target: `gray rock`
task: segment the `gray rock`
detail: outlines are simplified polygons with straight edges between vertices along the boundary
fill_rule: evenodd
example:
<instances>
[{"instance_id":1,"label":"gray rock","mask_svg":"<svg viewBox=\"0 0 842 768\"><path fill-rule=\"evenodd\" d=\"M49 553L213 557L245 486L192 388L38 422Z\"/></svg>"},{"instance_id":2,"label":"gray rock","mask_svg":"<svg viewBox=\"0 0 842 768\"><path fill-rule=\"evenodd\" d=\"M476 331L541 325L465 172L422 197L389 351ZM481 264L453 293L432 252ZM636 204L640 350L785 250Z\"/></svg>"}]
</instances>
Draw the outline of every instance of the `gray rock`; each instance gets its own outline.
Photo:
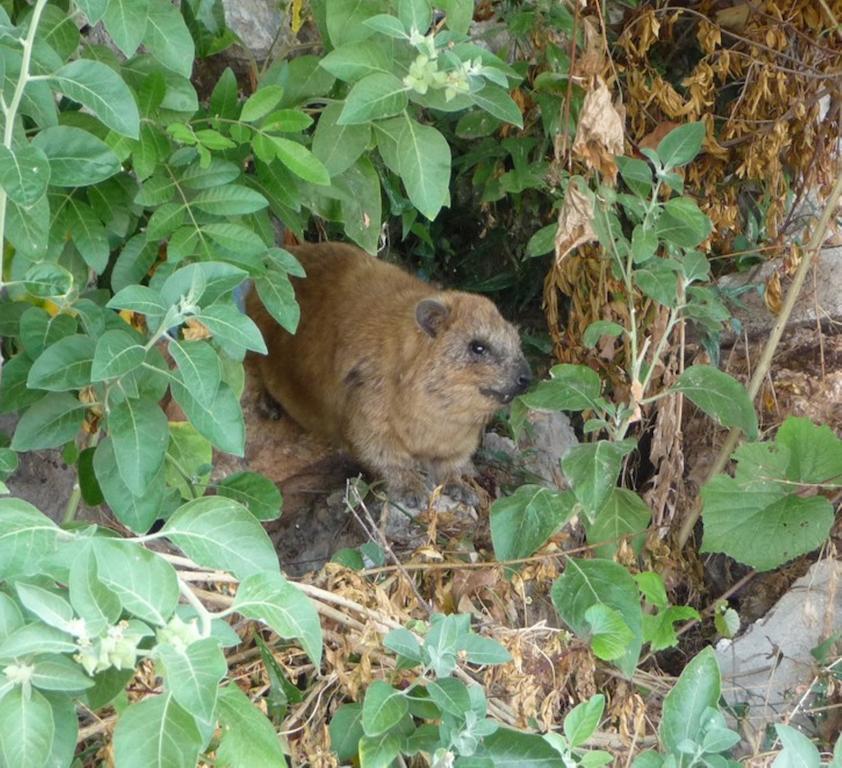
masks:
<instances>
[{"instance_id":1,"label":"gray rock","mask_svg":"<svg viewBox=\"0 0 842 768\"><path fill-rule=\"evenodd\" d=\"M793 714L802 698L808 692L817 670L816 662L809 652L830 635L842 631L842 603L839 598L842 578L842 562L826 559L813 565L806 575L799 579L768 613L734 641L721 641L717 647L717 655L722 672L724 697L732 704L748 703L748 711L742 723L751 743L761 739L767 725ZM795 717L792 724L807 724L806 718ZM801 712L810 704L806 699L800 708Z\"/></svg>"},{"instance_id":2,"label":"gray rock","mask_svg":"<svg viewBox=\"0 0 842 768\"><path fill-rule=\"evenodd\" d=\"M791 327L814 326L817 320L835 323L842 321L842 247L825 248L814 262L814 275L808 275L788 323ZM768 334L777 317L766 307L763 299L762 288L769 276L781 265L780 260L772 260L747 273L733 274L722 277L717 283L722 289L734 290L753 284L759 285L759 290L748 290L738 298L745 308L734 311L734 316L741 322L750 339ZM787 290L789 283L786 279L783 283L783 291Z\"/></svg>"},{"instance_id":3,"label":"gray rock","mask_svg":"<svg viewBox=\"0 0 842 768\"><path fill-rule=\"evenodd\" d=\"M274 44L285 37L285 32L280 29L285 20L279 9L279 4L273 0L223 0L226 23L239 38L243 45L257 60L267 59L271 53Z\"/></svg>"}]
</instances>

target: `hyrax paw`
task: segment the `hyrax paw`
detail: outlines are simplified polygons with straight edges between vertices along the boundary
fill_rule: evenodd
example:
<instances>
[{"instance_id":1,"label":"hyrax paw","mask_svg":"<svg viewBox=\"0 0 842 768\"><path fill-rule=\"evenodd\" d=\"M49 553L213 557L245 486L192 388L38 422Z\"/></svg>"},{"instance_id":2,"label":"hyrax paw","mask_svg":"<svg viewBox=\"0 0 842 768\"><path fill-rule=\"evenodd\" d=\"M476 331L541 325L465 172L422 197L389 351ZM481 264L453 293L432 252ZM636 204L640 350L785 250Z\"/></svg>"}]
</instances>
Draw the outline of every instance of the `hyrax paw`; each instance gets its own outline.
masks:
<instances>
[{"instance_id":1,"label":"hyrax paw","mask_svg":"<svg viewBox=\"0 0 842 768\"><path fill-rule=\"evenodd\" d=\"M283 408L265 389L258 398L256 405L257 412L262 418L276 421L281 419L284 413Z\"/></svg>"},{"instance_id":2,"label":"hyrax paw","mask_svg":"<svg viewBox=\"0 0 842 768\"><path fill-rule=\"evenodd\" d=\"M455 501L464 505L473 507L477 507L480 502L479 496L470 486L463 482L454 481L445 484L442 492Z\"/></svg>"}]
</instances>

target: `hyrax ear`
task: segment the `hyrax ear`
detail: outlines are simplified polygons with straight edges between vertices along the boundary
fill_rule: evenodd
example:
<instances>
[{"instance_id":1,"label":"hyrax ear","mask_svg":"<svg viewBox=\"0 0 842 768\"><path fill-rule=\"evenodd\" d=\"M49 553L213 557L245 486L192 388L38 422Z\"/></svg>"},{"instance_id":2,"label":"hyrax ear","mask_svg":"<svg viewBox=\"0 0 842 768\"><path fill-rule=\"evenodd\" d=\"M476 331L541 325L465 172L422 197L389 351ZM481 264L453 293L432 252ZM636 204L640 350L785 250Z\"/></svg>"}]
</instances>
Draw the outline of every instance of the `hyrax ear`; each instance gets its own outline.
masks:
<instances>
[{"instance_id":1,"label":"hyrax ear","mask_svg":"<svg viewBox=\"0 0 842 768\"><path fill-rule=\"evenodd\" d=\"M450 311L448 307L438 299L432 298L420 300L416 306L416 319L419 326L431 337L436 337L446 325L449 317Z\"/></svg>"}]
</instances>

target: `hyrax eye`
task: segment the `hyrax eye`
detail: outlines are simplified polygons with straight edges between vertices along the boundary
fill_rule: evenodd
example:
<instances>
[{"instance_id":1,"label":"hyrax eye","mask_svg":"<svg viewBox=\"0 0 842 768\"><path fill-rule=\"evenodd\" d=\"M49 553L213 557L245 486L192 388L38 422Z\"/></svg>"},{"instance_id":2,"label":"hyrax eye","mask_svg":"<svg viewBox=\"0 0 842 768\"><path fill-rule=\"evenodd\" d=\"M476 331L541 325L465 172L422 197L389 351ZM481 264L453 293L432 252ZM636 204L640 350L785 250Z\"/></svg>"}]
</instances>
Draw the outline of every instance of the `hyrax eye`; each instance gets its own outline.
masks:
<instances>
[{"instance_id":1,"label":"hyrax eye","mask_svg":"<svg viewBox=\"0 0 842 768\"><path fill-rule=\"evenodd\" d=\"M480 341L476 340L470 341L469 347L471 352L476 355L483 355L486 353L487 349L486 345Z\"/></svg>"}]
</instances>

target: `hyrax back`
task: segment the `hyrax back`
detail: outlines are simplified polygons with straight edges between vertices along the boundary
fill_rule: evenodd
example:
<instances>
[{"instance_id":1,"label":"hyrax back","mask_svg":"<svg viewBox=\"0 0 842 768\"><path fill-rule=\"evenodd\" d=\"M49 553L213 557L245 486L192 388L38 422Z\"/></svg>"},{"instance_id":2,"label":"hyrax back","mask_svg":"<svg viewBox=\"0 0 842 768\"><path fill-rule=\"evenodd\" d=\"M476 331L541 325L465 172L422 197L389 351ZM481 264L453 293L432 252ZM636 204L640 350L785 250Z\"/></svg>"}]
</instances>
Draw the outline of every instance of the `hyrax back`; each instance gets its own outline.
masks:
<instances>
[{"instance_id":1,"label":"hyrax back","mask_svg":"<svg viewBox=\"0 0 842 768\"><path fill-rule=\"evenodd\" d=\"M456 479L470 468L483 428L495 411L525 389L532 378L516 332L487 298L468 293L435 290L432 286L351 246L335 242L290 247L305 268L307 279L292 279L302 314L297 333L292 336L277 325L252 290L247 303L248 313L260 327L269 351L259 364L266 390L302 427L323 435L350 452L363 466L386 480L390 494L414 501L424 494L423 474L435 483Z\"/></svg>"}]
</instances>

